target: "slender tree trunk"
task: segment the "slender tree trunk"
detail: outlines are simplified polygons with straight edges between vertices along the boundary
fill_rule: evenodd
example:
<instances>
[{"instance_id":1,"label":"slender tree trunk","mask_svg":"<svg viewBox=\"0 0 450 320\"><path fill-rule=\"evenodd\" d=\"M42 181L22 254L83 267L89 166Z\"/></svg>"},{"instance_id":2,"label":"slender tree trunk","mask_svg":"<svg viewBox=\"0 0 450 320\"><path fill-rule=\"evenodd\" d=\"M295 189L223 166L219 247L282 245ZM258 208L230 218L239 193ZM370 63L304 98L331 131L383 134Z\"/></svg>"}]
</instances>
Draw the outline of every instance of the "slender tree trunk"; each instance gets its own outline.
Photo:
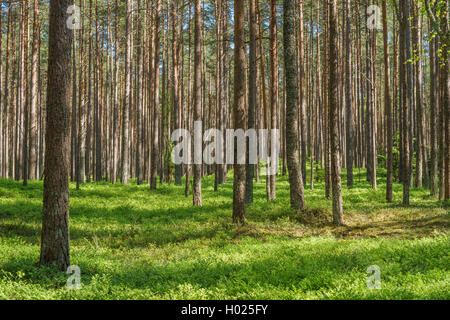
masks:
<instances>
[{"instance_id":1,"label":"slender tree trunk","mask_svg":"<svg viewBox=\"0 0 450 320\"><path fill-rule=\"evenodd\" d=\"M85 163L86 141L86 75L86 55L84 46L85 44L85 31L84 18L81 22L80 39L81 44L80 47L80 54L79 61L81 72L79 79L79 86L80 94L79 101L78 124L78 160L79 166L77 180L78 185L85 183L85 173L86 168ZM82 8L85 9L85 0L83 0L82 4Z\"/></svg>"},{"instance_id":2,"label":"slender tree trunk","mask_svg":"<svg viewBox=\"0 0 450 320\"><path fill-rule=\"evenodd\" d=\"M159 129L160 107L159 90L160 58L160 36L161 28L160 30L161 11L162 1L158 0L157 4L155 20L155 24L154 53L155 51L154 60L154 86L153 121L153 127L152 125L153 137L152 147L151 174L150 189L154 191L157 187L157 179L159 164L159 143L160 145L159 136Z\"/></svg>"},{"instance_id":3,"label":"slender tree trunk","mask_svg":"<svg viewBox=\"0 0 450 320\"><path fill-rule=\"evenodd\" d=\"M245 47L244 18L244 1L235 1L234 6L234 104L233 108L234 122L234 126L235 130L241 129L245 129L245 58L246 60ZM246 175L245 158L241 159L237 159L234 166L233 204L233 223L241 223L241 224L245 222L245 183Z\"/></svg>"},{"instance_id":4,"label":"slender tree trunk","mask_svg":"<svg viewBox=\"0 0 450 320\"><path fill-rule=\"evenodd\" d=\"M249 80L248 89L249 87L248 118L247 130L256 129L256 115L258 107L257 94L257 55L256 38L257 34L256 11L256 0L249 0L249 4L250 12L249 10L250 22L249 26L250 32L250 49L249 60L250 58ZM253 184L255 165L249 163L249 147L250 149L249 141L247 141L247 156L246 179L246 203L253 203Z\"/></svg>"},{"instance_id":5,"label":"slender tree trunk","mask_svg":"<svg viewBox=\"0 0 450 320\"><path fill-rule=\"evenodd\" d=\"M438 129L439 125L438 112L438 96L437 92L438 86L438 61L436 53L438 44L438 38L433 38L429 44L430 48L430 87L429 95L430 107L430 130L431 158L430 188L430 194L435 197L438 193ZM431 22L429 22L428 30L431 32Z\"/></svg>"},{"instance_id":6,"label":"slender tree trunk","mask_svg":"<svg viewBox=\"0 0 450 320\"><path fill-rule=\"evenodd\" d=\"M77 127L77 76L76 53L76 30L73 30L74 35L73 40L73 44L72 51L73 49L72 58L72 103L71 126L71 156L70 160L71 164L71 175L72 181L78 181L78 170L79 168L77 158L77 152L78 154L77 145L77 140L78 136ZM77 190L79 190L79 185L77 182Z\"/></svg>"},{"instance_id":7,"label":"slender tree trunk","mask_svg":"<svg viewBox=\"0 0 450 320\"><path fill-rule=\"evenodd\" d=\"M266 84L266 77L264 60L263 41L263 34L261 26L261 14L259 5L259 1L256 2L258 21L259 21L258 26L258 32L260 40L259 42L260 58L260 82L262 102L262 110L263 116L262 114L263 121L266 130L270 130L271 125L270 122L270 110L267 99ZM271 190L271 183L270 176L266 172L266 195L268 200L270 200ZM268 141L267 147L270 147L270 141Z\"/></svg>"},{"instance_id":8,"label":"slender tree trunk","mask_svg":"<svg viewBox=\"0 0 450 320\"><path fill-rule=\"evenodd\" d=\"M201 78L201 59L202 55L201 50L201 13L200 0L194 0L195 7L194 12L194 84L193 95L194 121L198 124L203 125L202 117L201 98L202 83ZM193 206L202 206L202 157L201 150L195 150L197 149L194 145L194 161L193 170L194 174L193 191ZM202 128L200 132L200 137L204 136Z\"/></svg>"},{"instance_id":9,"label":"slender tree trunk","mask_svg":"<svg viewBox=\"0 0 450 320\"><path fill-rule=\"evenodd\" d=\"M87 182L91 182L91 151L92 127L92 67L92 41L93 37L92 18L92 0L89 0L89 34L88 57L88 85L88 91L86 123L87 127L86 142L85 165L86 174L86 178Z\"/></svg>"},{"instance_id":10,"label":"slender tree trunk","mask_svg":"<svg viewBox=\"0 0 450 320\"><path fill-rule=\"evenodd\" d=\"M422 19L420 11L420 7L416 4L414 9L414 26L413 30L414 36L413 42L415 47L416 54L418 59L415 63L414 70L415 68L415 77L414 81L415 85L415 90L416 118L416 129L417 133L416 138L416 158L415 187L421 188L423 184L424 168L424 162L426 164L424 144L424 140L425 128L423 111L422 90L422 60L421 56L422 44L421 46L422 38Z\"/></svg>"},{"instance_id":11,"label":"slender tree trunk","mask_svg":"<svg viewBox=\"0 0 450 320\"><path fill-rule=\"evenodd\" d=\"M141 29L141 11L142 9L141 4L141 0L137 0L137 52L136 56L137 62L137 71L136 76L137 80L136 97L136 132L137 136L136 140L135 159L135 170L137 181L137 185L141 185L143 181L142 166L142 149L143 145L142 136L142 95L143 90L142 86L141 75L141 48L142 44Z\"/></svg>"},{"instance_id":12,"label":"slender tree trunk","mask_svg":"<svg viewBox=\"0 0 450 320\"><path fill-rule=\"evenodd\" d=\"M346 20L345 43L345 75L345 93L346 115L346 156L347 178L347 187L353 187L353 160L355 147L354 140L353 115L352 110L352 68L351 45L351 11L350 0L345 0L346 8Z\"/></svg>"},{"instance_id":13,"label":"slender tree trunk","mask_svg":"<svg viewBox=\"0 0 450 320\"><path fill-rule=\"evenodd\" d=\"M443 120L441 133L443 142L442 147L442 167L443 179L441 186L444 201L450 199L450 122L450 111L449 100L450 80L448 75L450 66L450 62L448 58L448 40L442 50L440 65L440 82L441 98L440 102L442 111L441 116ZM447 34L447 41L448 39L448 17L449 13L448 6L448 0L447 2L447 9L441 20L441 28L444 34ZM441 43L445 41L445 39L441 39Z\"/></svg>"},{"instance_id":14,"label":"slender tree trunk","mask_svg":"<svg viewBox=\"0 0 450 320\"><path fill-rule=\"evenodd\" d=\"M411 100L412 96L411 92L410 73L410 63L408 62L410 58L410 27L409 23L410 5L410 0L406 0L399 3L401 17L400 22L400 50L402 51L400 63L402 90L402 111L403 161L403 175L402 179L403 185L403 205L409 205L410 173L411 173L410 166L410 119L409 115L411 106Z\"/></svg>"},{"instance_id":15,"label":"slender tree trunk","mask_svg":"<svg viewBox=\"0 0 450 320\"><path fill-rule=\"evenodd\" d=\"M278 116L278 55L277 32L277 7L276 0L271 0L270 3L270 112L271 110L270 129L274 130L278 129L278 122L277 124ZM270 184L268 200L271 201L276 199L276 174L272 172L267 172ZM273 168L278 166L278 156L274 160L274 155L271 155L272 160L276 162L269 165ZM278 143L278 141L272 141L269 137L269 142L270 150L273 150L272 145Z\"/></svg>"},{"instance_id":16,"label":"slender tree trunk","mask_svg":"<svg viewBox=\"0 0 450 320\"><path fill-rule=\"evenodd\" d=\"M2 45L3 39L3 33L0 37L0 178L4 178L3 172L4 162L3 146L4 142L3 140L4 134L4 119L6 116L6 111L3 115L3 110L2 103L4 103L2 98L3 90L3 58L2 54L3 44ZM2 21L3 23L3 6L0 6L0 30L4 31L3 30ZM5 123L5 127L7 126Z\"/></svg>"},{"instance_id":17,"label":"slender tree trunk","mask_svg":"<svg viewBox=\"0 0 450 320\"><path fill-rule=\"evenodd\" d=\"M11 38L12 20L12 5L13 4L9 3L8 8L8 23L7 28L6 61L4 77L4 83L3 81L4 89L3 88L4 95L3 99L4 127L3 126L4 132L2 144L3 164L2 171L2 175L5 179L10 177L9 170L10 157L9 153L10 137L10 117L8 107L10 104L9 98L11 84L9 83L10 63Z\"/></svg>"},{"instance_id":18,"label":"slender tree trunk","mask_svg":"<svg viewBox=\"0 0 450 320\"><path fill-rule=\"evenodd\" d=\"M100 36L98 4L98 0L96 0L95 3L96 27L96 48L95 61L96 61L94 69L95 69L94 73L96 76L95 86L97 87L95 98L95 134L95 181L100 181L103 179L102 152L102 147L103 141L102 137L103 117L102 111L103 109L103 83L102 78L103 62L102 64L103 56L103 42Z\"/></svg>"},{"instance_id":19,"label":"slender tree trunk","mask_svg":"<svg viewBox=\"0 0 450 320\"><path fill-rule=\"evenodd\" d=\"M22 77L21 98L23 114L23 133L22 152L22 165L23 185L27 187L28 173L28 148L29 126L29 105L28 82L28 35L29 29L28 24L29 4L28 0L22 0L22 60L21 62L22 66Z\"/></svg>"},{"instance_id":20,"label":"slender tree trunk","mask_svg":"<svg viewBox=\"0 0 450 320\"><path fill-rule=\"evenodd\" d=\"M307 122L306 105L307 99L305 90L307 85L305 73L306 65L305 56L304 29L303 6L304 0L299 0L299 49L300 73L299 92L300 90L299 98L300 122L299 139L301 147L300 150L301 156L301 160L300 164L302 169L302 174L303 184L306 184L306 172L307 150Z\"/></svg>"},{"instance_id":21,"label":"slender tree trunk","mask_svg":"<svg viewBox=\"0 0 450 320\"><path fill-rule=\"evenodd\" d=\"M112 183L116 183L118 174L119 164L119 120L120 98L119 86L120 78L120 58L119 27L119 1L117 0L115 2L115 46L114 82L114 108L113 131L113 162L112 175L111 179Z\"/></svg>"},{"instance_id":22,"label":"slender tree trunk","mask_svg":"<svg viewBox=\"0 0 450 320\"><path fill-rule=\"evenodd\" d=\"M387 161L386 163L387 175L386 198L387 202L392 202L393 174L393 135L392 112L390 90L390 75L389 56L388 37L387 14L387 6L384 0L382 4L383 26L383 37L384 59L384 97L385 111L387 124L386 128L387 150Z\"/></svg>"},{"instance_id":23,"label":"slender tree trunk","mask_svg":"<svg viewBox=\"0 0 450 320\"><path fill-rule=\"evenodd\" d=\"M337 42L338 36L337 5L337 0L329 0L329 40L328 44L329 50L329 66L330 64L329 75L328 97L329 105L329 122L330 134L331 156L332 196L333 194L333 220L335 224L340 225L344 224L343 213L343 207L341 189L341 170L339 141L338 120L339 109L338 92L339 76L336 69L332 66L338 66L338 46Z\"/></svg>"},{"instance_id":24,"label":"slender tree trunk","mask_svg":"<svg viewBox=\"0 0 450 320\"><path fill-rule=\"evenodd\" d=\"M130 130L129 115L132 103L131 96L133 78L132 74L133 42L133 26L132 22L133 18L133 0L127 0L126 32L127 43L125 61L125 94L122 112L122 151L121 178L121 182L124 184L129 184L130 178L130 151L129 146Z\"/></svg>"},{"instance_id":25,"label":"slender tree trunk","mask_svg":"<svg viewBox=\"0 0 450 320\"><path fill-rule=\"evenodd\" d=\"M332 181L331 174L331 158L330 139L329 116L329 101L328 97L329 85L329 76L330 68L335 66L330 66L329 61L329 50L326 48L329 43L329 38L330 36L328 28L329 21L329 5L327 1L323 6L324 26L325 34L323 42L324 44L324 60L323 58L324 63L323 67L324 71L323 82L323 99L324 103L323 110L323 120L324 142L325 173L325 195L328 200L331 196Z\"/></svg>"},{"instance_id":26,"label":"slender tree trunk","mask_svg":"<svg viewBox=\"0 0 450 320\"><path fill-rule=\"evenodd\" d=\"M173 85L172 83L173 109L173 125L172 130L176 130L180 128L180 121L181 123L180 114L180 97L178 96L179 88L179 65L178 61L179 55L179 46L178 23L177 21L178 17L177 10L178 12L178 0L172 0L172 37L173 35L172 44L172 77ZM182 185L182 164L175 164L175 185Z\"/></svg>"}]
</instances>

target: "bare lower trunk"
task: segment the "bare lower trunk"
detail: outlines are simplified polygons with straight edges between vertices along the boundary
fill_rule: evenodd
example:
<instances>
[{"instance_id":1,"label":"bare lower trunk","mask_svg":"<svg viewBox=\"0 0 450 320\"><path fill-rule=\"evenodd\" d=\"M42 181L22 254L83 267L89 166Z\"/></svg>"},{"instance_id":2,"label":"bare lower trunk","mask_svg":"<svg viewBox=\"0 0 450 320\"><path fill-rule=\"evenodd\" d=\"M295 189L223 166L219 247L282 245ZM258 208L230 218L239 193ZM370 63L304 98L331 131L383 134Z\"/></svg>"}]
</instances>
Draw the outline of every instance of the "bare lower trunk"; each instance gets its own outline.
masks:
<instances>
[{"instance_id":1,"label":"bare lower trunk","mask_svg":"<svg viewBox=\"0 0 450 320\"><path fill-rule=\"evenodd\" d=\"M201 56L202 58L201 49L201 13L200 0L195 0L194 25L195 30L194 33L194 85L193 93L194 97L194 121L200 124L203 124L202 118L201 97L202 90L201 73ZM201 157L202 159L201 151L194 151L194 156L193 173L194 177L193 186L193 206L202 206L202 164ZM203 136L203 131L200 132Z\"/></svg>"},{"instance_id":2,"label":"bare lower trunk","mask_svg":"<svg viewBox=\"0 0 450 320\"><path fill-rule=\"evenodd\" d=\"M234 35L234 57L235 61L234 70L234 104L233 108L234 120L234 126L235 130L241 129L245 129L245 58L246 60L245 51L244 16L244 1L235 1L234 6L234 20L235 26ZM245 223L245 183L246 171L245 164L237 163L243 159L238 159L234 166L233 204L233 223Z\"/></svg>"},{"instance_id":3,"label":"bare lower trunk","mask_svg":"<svg viewBox=\"0 0 450 320\"><path fill-rule=\"evenodd\" d=\"M305 210L304 189L303 180L299 160L298 140L299 136L298 125L298 112L297 108L298 102L298 95L297 82L298 84L296 65L296 54L295 37L291 30L293 30L295 23L295 9L293 0L284 0L284 25L283 30L284 50L284 54L286 77L286 134L287 162L290 186L290 201L292 209L301 210Z\"/></svg>"},{"instance_id":4,"label":"bare lower trunk","mask_svg":"<svg viewBox=\"0 0 450 320\"><path fill-rule=\"evenodd\" d=\"M341 188L341 171L338 122L339 109L338 92L339 77L336 68L332 67L338 65L337 25L337 0L329 0L329 12L330 16L329 21L329 40L328 44L329 50L329 66L330 64L329 75L328 97L329 105L329 120L330 136L331 158L332 193L333 205L333 220L335 224L340 225L344 224L343 213L343 208Z\"/></svg>"},{"instance_id":5,"label":"bare lower trunk","mask_svg":"<svg viewBox=\"0 0 450 320\"><path fill-rule=\"evenodd\" d=\"M66 22L69 17L66 11L72 0L51 0L50 4L48 76L47 103L45 170L43 206L43 217L40 264L47 265L55 263L60 270L65 270L70 265L69 248L69 152L68 148L70 144L70 83L71 49L73 37L73 31L67 28Z\"/></svg>"}]
</instances>

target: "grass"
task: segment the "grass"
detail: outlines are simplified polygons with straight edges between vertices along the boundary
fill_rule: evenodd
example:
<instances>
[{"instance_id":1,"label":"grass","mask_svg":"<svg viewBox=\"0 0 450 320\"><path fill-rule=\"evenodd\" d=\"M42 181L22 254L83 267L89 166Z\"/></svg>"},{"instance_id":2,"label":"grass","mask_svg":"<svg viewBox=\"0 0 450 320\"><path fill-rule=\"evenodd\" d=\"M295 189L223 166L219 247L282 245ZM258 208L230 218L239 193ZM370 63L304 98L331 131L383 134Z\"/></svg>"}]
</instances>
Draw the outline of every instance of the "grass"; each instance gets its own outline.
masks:
<instances>
[{"instance_id":1,"label":"grass","mask_svg":"<svg viewBox=\"0 0 450 320\"><path fill-rule=\"evenodd\" d=\"M203 183L203 208L192 208L192 198L184 198L184 187L164 185L151 192L147 186L94 183L82 186L78 192L71 183L70 235L71 239L71 264L80 266L82 290L70 290L65 286L68 275L49 267L38 267L40 240L42 200L42 182L32 182L25 189L20 182L0 180L0 299L450 299L450 277L449 204L429 197L426 189L412 189L410 207L400 206L402 185L394 185L394 204L384 202L385 182L381 169L377 189L373 191L365 180L364 171L355 176L355 187L349 190L342 181L346 227L336 227L331 224L331 201L324 198L323 172L318 172L314 191L306 188L307 212L297 213L289 209L289 186L286 178L277 177L277 200L271 203L266 202L264 181L255 185L255 203L247 208L247 226L236 226L231 223L232 182L223 185L217 194L213 189L213 177L205 177ZM379 265L381 272L381 290L369 289L366 283L369 276L366 272L370 265Z\"/></svg>"}]
</instances>

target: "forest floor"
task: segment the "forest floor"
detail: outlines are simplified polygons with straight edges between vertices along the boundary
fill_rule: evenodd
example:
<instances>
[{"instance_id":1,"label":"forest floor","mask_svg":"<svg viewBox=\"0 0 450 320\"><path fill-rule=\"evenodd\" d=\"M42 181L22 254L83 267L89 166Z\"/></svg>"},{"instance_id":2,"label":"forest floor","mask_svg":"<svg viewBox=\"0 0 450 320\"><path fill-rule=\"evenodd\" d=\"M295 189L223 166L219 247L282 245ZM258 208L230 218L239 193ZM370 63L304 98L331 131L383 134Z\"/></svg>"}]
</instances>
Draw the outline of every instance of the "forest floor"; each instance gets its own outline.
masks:
<instances>
[{"instance_id":1,"label":"forest floor","mask_svg":"<svg viewBox=\"0 0 450 320\"><path fill-rule=\"evenodd\" d=\"M347 189L343 171L343 195L346 226L336 227L331 224L331 201L324 198L324 184L318 180L313 191L307 183L305 194L308 208L306 213L296 213L289 209L289 187L286 177L277 177L277 200L271 203L265 201L265 181L255 184L255 201L247 210L247 226L236 226L231 223L232 182L223 185L216 194L213 189L213 176L203 179L203 208L192 207L192 197L184 198L184 186L163 185L156 191L149 191L148 185L138 186L134 183L129 186L94 183L82 186L78 192L71 183L70 237L71 241L71 264L80 266L82 289L70 290L65 286L69 275L49 267L38 268L42 207L42 182L32 182L25 189L20 182L0 180L0 299L450 299L450 205L430 197L427 189L412 189L410 207L401 207L402 185L394 184L394 204L385 203L385 180L381 169L376 192L365 181L364 171L355 175L355 187ZM368 266L379 266L381 274L381 290L367 288Z\"/></svg>"}]
</instances>

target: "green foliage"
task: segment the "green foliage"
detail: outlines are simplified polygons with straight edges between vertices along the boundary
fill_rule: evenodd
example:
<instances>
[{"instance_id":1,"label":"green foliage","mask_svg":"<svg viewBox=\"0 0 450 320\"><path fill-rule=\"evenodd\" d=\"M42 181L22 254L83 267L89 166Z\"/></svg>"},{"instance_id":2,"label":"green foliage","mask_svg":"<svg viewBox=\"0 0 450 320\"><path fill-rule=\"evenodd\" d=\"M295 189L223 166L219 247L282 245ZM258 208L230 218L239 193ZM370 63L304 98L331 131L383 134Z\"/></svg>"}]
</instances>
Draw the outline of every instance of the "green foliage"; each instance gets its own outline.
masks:
<instances>
[{"instance_id":1,"label":"green foliage","mask_svg":"<svg viewBox=\"0 0 450 320\"><path fill-rule=\"evenodd\" d=\"M309 211L301 213L290 210L288 180L278 176L276 201L269 203L265 200L265 180L255 185L255 203L247 209L247 226L236 226L231 223L232 183L227 183L215 194L213 177L206 177L203 182L203 208L192 207L192 199L183 197L184 187L161 185L157 191L150 192L147 186L94 183L82 186L78 192L71 183L71 264L80 266L82 290L70 290L65 287L68 275L49 267L38 267L42 208L42 182L32 182L26 189L18 182L0 180L0 299L449 299L449 260L450 244L448 236L449 218L448 205L429 197L425 189L411 190L411 207L401 207L401 185L394 184L394 204L386 204L384 200L384 179L379 176L379 189L375 192L365 181L365 172L355 173L355 187L350 190L343 186L344 209L347 227L334 227L331 223L331 201L324 199L324 184L317 181L315 190L305 190ZM381 270L382 290L368 290L366 269L377 264ZM323 171L319 169L318 176L323 176Z\"/></svg>"}]
</instances>

